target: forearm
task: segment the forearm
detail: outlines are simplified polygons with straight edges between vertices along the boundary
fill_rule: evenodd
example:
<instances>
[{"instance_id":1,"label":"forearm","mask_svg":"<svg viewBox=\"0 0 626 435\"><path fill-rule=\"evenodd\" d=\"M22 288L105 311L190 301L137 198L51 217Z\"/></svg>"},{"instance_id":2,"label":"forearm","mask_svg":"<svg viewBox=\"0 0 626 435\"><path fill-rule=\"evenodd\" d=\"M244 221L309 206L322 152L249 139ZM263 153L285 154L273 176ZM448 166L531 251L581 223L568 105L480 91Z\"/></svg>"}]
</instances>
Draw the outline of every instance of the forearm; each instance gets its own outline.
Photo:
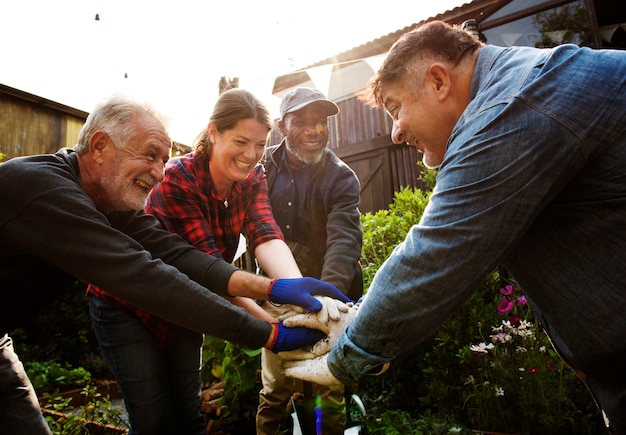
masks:
<instances>
[{"instance_id":1,"label":"forearm","mask_svg":"<svg viewBox=\"0 0 626 435\"><path fill-rule=\"evenodd\" d=\"M224 298L231 302L231 303L244 309L250 314L260 319L271 323L276 321L276 319L264 310L253 300L249 298L243 297L232 297L224 296Z\"/></svg>"},{"instance_id":2,"label":"forearm","mask_svg":"<svg viewBox=\"0 0 626 435\"><path fill-rule=\"evenodd\" d=\"M271 284L271 279L267 277L246 272L242 270L237 270L232 274L228 283L228 296L234 297L241 296L263 301L268 300L268 291Z\"/></svg>"},{"instance_id":3,"label":"forearm","mask_svg":"<svg viewBox=\"0 0 626 435\"><path fill-rule=\"evenodd\" d=\"M274 239L258 245L255 250L254 254L260 265L268 276L272 278L292 278L303 277L292 254L288 246L281 239Z\"/></svg>"}]
</instances>

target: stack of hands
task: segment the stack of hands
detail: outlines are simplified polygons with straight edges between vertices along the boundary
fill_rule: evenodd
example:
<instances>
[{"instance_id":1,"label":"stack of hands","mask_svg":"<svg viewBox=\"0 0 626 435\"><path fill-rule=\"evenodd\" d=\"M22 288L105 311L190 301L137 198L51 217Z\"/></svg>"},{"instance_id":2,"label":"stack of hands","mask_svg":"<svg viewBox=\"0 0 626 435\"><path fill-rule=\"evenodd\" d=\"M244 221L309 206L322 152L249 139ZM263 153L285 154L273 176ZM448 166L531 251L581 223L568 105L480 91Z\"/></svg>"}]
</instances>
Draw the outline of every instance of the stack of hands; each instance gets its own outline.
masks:
<instances>
[{"instance_id":1,"label":"stack of hands","mask_svg":"<svg viewBox=\"0 0 626 435\"><path fill-rule=\"evenodd\" d=\"M311 312L299 306L290 306L288 311L277 319L289 328L302 327L318 330L326 336L309 348L301 348L296 350L280 352L278 354L285 359L284 365L285 375L318 384L327 385L341 384L328 369L327 362L328 353L347 326L356 317L357 307L351 302L345 303L337 299L325 296L314 296L323 305L319 311Z\"/></svg>"}]
</instances>

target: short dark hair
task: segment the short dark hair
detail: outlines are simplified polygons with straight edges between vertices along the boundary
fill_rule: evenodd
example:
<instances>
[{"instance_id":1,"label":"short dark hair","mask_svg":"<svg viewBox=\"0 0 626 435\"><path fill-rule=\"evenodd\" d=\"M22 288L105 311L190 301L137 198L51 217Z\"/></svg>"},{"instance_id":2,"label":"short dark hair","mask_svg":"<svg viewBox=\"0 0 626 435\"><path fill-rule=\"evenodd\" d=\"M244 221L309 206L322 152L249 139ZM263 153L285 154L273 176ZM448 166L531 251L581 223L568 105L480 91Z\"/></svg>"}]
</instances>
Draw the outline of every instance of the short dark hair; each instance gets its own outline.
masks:
<instances>
[{"instance_id":1,"label":"short dark hair","mask_svg":"<svg viewBox=\"0 0 626 435\"><path fill-rule=\"evenodd\" d=\"M387 84L402 82L423 60L428 59L444 61L456 64L467 54L478 50L483 44L471 34L457 27L442 21L431 21L404 34L394 43L378 71L370 80L366 88L359 94L359 98L372 106L383 107L382 94L383 87Z\"/></svg>"}]
</instances>

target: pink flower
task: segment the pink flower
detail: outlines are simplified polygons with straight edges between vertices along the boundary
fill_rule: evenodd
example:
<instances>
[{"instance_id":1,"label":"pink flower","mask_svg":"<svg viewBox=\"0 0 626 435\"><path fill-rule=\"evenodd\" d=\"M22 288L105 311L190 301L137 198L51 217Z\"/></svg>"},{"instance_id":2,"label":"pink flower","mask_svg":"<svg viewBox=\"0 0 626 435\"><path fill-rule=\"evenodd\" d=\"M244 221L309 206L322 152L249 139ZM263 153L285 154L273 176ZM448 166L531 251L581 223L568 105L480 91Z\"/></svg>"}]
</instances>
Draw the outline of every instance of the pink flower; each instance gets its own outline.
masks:
<instances>
[{"instance_id":1,"label":"pink flower","mask_svg":"<svg viewBox=\"0 0 626 435\"><path fill-rule=\"evenodd\" d=\"M520 306L525 305L527 304L527 300L525 296L523 295L516 300L517 305Z\"/></svg>"},{"instance_id":2,"label":"pink flower","mask_svg":"<svg viewBox=\"0 0 626 435\"><path fill-rule=\"evenodd\" d=\"M514 293L515 289L513 285L507 285L499 290L502 295L508 296Z\"/></svg>"},{"instance_id":3,"label":"pink flower","mask_svg":"<svg viewBox=\"0 0 626 435\"><path fill-rule=\"evenodd\" d=\"M510 299L506 297L504 298L503 298L499 305L497 309L498 314L503 315L509 312L513 309L514 305L514 302Z\"/></svg>"}]
</instances>

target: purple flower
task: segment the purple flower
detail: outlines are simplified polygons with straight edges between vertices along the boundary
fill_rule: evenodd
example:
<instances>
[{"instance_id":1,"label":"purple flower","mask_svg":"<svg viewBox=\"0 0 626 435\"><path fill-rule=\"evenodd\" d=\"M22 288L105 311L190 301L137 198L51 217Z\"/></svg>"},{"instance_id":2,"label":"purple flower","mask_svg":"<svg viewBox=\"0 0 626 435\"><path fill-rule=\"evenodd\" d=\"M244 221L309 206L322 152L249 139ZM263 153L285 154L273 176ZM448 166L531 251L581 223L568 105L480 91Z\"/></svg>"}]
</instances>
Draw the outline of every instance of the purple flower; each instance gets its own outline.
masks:
<instances>
[{"instance_id":1,"label":"purple flower","mask_svg":"<svg viewBox=\"0 0 626 435\"><path fill-rule=\"evenodd\" d=\"M513 309L514 305L514 302L510 299L506 297L504 298L503 298L499 305L497 309L498 314L503 315L509 312Z\"/></svg>"},{"instance_id":2,"label":"purple flower","mask_svg":"<svg viewBox=\"0 0 626 435\"><path fill-rule=\"evenodd\" d=\"M513 285L507 285L499 290L502 295L508 296L514 293L515 289Z\"/></svg>"},{"instance_id":3,"label":"purple flower","mask_svg":"<svg viewBox=\"0 0 626 435\"><path fill-rule=\"evenodd\" d=\"M527 300L525 296L523 295L516 300L517 305L520 306L525 305L527 304Z\"/></svg>"}]
</instances>

